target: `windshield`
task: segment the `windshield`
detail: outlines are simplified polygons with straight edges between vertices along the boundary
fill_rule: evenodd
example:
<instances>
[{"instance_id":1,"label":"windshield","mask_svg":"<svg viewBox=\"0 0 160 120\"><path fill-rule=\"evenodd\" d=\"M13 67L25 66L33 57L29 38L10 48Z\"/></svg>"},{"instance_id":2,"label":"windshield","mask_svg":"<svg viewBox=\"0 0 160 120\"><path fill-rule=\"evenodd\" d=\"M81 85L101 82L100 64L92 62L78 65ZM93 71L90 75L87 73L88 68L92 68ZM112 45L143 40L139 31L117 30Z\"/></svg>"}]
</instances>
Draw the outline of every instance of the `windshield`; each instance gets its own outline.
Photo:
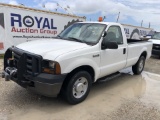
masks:
<instances>
[{"instance_id":1,"label":"windshield","mask_svg":"<svg viewBox=\"0 0 160 120\"><path fill-rule=\"evenodd\" d=\"M61 33L57 36L62 39L73 40L79 42L81 42L91 44L96 44L99 40L102 35L103 32L106 27L107 26L103 24L91 23L77 23L72 25L66 29Z\"/></svg>"},{"instance_id":2,"label":"windshield","mask_svg":"<svg viewBox=\"0 0 160 120\"><path fill-rule=\"evenodd\" d=\"M160 40L160 33L155 33L152 37L152 39L156 39Z\"/></svg>"}]
</instances>

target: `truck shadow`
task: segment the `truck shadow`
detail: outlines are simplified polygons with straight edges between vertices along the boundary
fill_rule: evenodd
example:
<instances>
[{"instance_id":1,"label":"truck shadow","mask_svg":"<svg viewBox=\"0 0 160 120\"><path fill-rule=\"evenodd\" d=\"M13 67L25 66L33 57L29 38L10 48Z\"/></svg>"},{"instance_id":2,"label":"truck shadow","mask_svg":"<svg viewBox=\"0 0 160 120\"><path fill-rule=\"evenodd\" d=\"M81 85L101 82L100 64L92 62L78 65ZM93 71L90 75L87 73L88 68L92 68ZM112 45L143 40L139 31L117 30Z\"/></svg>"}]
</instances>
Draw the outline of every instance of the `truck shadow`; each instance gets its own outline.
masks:
<instances>
[{"instance_id":1,"label":"truck shadow","mask_svg":"<svg viewBox=\"0 0 160 120\"><path fill-rule=\"evenodd\" d=\"M160 59L160 57L155 55L152 55L151 58L154 59Z\"/></svg>"}]
</instances>

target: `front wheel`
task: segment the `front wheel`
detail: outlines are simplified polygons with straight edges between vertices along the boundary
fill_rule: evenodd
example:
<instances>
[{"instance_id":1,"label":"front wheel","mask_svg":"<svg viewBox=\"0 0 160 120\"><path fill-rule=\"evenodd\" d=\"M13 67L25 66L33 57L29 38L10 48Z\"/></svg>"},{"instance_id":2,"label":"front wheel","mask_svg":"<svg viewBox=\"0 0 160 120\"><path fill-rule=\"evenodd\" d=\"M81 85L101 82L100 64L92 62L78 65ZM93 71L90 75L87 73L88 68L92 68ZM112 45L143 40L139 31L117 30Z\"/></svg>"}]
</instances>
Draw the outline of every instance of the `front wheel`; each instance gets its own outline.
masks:
<instances>
[{"instance_id":1,"label":"front wheel","mask_svg":"<svg viewBox=\"0 0 160 120\"><path fill-rule=\"evenodd\" d=\"M84 71L80 71L76 73L70 78L70 79L65 88L66 88L64 92L65 92L65 97L67 101L71 104L77 104L85 100L89 93L91 87L92 81L91 76L88 72Z\"/></svg>"},{"instance_id":2,"label":"front wheel","mask_svg":"<svg viewBox=\"0 0 160 120\"><path fill-rule=\"evenodd\" d=\"M138 75L141 74L142 70L143 71L145 63L145 57L143 56L141 56L138 61L133 67L132 65L132 70L134 74Z\"/></svg>"}]
</instances>

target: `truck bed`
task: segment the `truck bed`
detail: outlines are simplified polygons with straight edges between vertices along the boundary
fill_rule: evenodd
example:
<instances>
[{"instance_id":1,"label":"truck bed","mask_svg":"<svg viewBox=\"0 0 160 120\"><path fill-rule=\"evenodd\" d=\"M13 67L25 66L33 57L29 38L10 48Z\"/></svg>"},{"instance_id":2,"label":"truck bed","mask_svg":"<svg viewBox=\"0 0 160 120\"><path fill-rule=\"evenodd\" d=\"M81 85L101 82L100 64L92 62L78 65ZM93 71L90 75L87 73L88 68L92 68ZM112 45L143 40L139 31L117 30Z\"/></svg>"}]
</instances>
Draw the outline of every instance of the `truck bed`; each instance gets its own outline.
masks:
<instances>
[{"instance_id":1,"label":"truck bed","mask_svg":"<svg viewBox=\"0 0 160 120\"><path fill-rule=\"evenodd\" d=\"M127 39L127 43L130 44L134 44L142 42L150 42L147 40L143 40L131 39Z\"/></svg>"}]
</instances>

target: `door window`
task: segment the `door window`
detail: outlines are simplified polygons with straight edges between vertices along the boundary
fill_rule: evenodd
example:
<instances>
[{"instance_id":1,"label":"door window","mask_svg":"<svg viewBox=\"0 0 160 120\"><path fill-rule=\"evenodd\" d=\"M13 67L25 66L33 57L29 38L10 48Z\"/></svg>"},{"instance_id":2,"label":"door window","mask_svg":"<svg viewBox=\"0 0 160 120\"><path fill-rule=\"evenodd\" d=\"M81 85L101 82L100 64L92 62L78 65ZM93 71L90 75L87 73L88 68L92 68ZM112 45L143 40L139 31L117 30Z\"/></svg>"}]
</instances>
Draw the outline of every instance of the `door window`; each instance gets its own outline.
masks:
<instances>
[{"instance_id":1,"label":"door window","mask_svg":"<svg viewBox=\"0 0 160 120\"><path fill-rule=\"evenodd\" d=\"M118 44L123 44L123 38L121 30L122 29L118 26L112 26L108 29L106 37L104 38L105 42L116 42Z\"/></svg>"}]
</instances>

